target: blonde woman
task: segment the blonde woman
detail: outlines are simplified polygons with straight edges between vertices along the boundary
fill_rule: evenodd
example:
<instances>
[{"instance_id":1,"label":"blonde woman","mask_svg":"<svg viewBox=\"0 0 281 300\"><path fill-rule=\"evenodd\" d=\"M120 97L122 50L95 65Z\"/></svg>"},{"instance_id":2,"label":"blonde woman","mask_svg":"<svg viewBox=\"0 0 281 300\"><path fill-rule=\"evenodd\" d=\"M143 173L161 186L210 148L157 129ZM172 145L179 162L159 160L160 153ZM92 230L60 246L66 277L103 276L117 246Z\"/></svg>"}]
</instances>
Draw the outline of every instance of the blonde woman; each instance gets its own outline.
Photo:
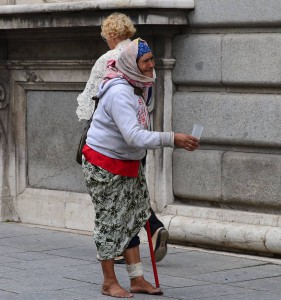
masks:
<instances>
[{"instance_id":1,"label":"blonde woman","mask_svg":"<svg viewBox=\"0 0 281 300\"><path fill-rule=\"evenodd\" d=\"M95 103L93 99L96 95L98 91L98 87L102 80L106 69L107 63L110 60L116 60L119 54L130 42L130 38L135 34L136 30L130 18L123 14L119 13L113 13L103 21L102 26L101 35L108 45L110 50L103 55L98 59L93 67L85 88L83 92L77 97L78 105L76 112L79 120L88 120L91 118L94 108Z\"/></svg>"},{"instance_id":2,"label":"blonde woman","mask_svg":"<svg viewBox=\"0 0 281 300\"><path fill-rule=\"evenodd\" d=\"M102 22L102 26L101 35L108 45L110 50L100 57L96 62L92 69L89 79L83 92L77 97L78 105L76 112L79 120L88 120L91 118L95 104L94 98L95 98L98 91L98 88L105 74L107 64L109 60L116 60L121 51L131 42L130 38L135 34L136 30L132 21L129 17L121 13L113 13ZM167 243L169 235L168 231L164 227L163 223L158 219L151 208L151 215L149 219L155 256L157 262L162 260L165 256L167 252ZM115 263L124 263L124 256L119 256L115 258Z\"/></svg>"}]
</instances>

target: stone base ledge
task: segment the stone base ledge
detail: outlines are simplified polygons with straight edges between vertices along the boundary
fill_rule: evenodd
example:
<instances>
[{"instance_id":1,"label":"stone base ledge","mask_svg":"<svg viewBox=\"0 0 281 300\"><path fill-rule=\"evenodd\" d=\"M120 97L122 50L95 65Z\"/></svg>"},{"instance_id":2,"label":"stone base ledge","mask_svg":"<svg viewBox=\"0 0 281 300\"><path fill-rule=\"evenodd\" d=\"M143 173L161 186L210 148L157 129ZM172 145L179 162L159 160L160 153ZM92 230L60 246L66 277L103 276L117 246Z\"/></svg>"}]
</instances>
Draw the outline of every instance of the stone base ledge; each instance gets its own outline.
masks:
<instances>
[{"instance_id":1,"label":"stone base ledge","mask_svg":"<svg viewBox=\"0 0 281 300\"><path fill-rule=\"evenodd\" d=\"M227 209L216 208L195 206L189 205L180 204L180 202L175 202L172 204L167 206L162 212L163 215L169 215L186 217L194 219L204 219L230 223L245 224L257 226L262 226L281 227L281 216L276 214L269 214L254 212L233 210Z\"/></svg>"},{"instance_id":2,"label":"stone base ledge","mask_svg":"<svg viewBox=\"0 0 281 300\"><path fill-rule=\"evenodd\" d=\"M159 215L165 226L169 231L171 241L182 244L202 245L211 248L220 248L234 250L241 250L249 252L253 252L271 254L281 254L281 237L280 216L255 213L229 211L220 209L193 207L174 205L170 205L164 210L172 212L176 210L186 215L181 215L163 214Z\"/></svg>"},{"instance_id":3,"label":"stone base ledge","mask_svg":"<svg viewBox=\"0 0 281 300\"><path fill-rule=\"evenodd\" d=\"M176 203L167 206L162 213L157 215L168 230L170 235L170 241L177 243L186 245L190 244L198 246L206 246L210 248L219 248L239 251L281 255L281 229L280 216L267 214L235 211L223 209L211 208L182 205ZM33 224L88 232L92 232L94 227L94 209L89 195L70 192L26 188L24 192L17 197L15 201L15 207L21 222L29 224ZM143 242L147 241L146 231L142 230L139 236Z\"/></svg>"}]
</instances>

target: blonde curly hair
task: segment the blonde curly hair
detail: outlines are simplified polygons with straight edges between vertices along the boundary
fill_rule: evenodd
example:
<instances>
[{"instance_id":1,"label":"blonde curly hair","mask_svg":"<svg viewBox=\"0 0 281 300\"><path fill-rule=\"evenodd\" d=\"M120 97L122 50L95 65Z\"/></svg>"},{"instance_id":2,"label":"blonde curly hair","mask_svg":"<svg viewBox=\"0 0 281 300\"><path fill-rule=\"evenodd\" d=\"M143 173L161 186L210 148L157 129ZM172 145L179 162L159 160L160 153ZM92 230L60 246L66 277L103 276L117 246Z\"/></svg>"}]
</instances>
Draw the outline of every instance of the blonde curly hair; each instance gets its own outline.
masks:
<instances>
[{"instance_id":1,"label":"blonde curly hair","mask_svg":"<svg viewBox=\"0 0 281 300\"><path fill-rule=\"evenodd\" d=\"M101 36L106 39L120 37L124 39L126 39L130 38L135 34L136 30L132 21L129 17L124 14L118 13L113 13L104 20L103 21L101 27Z\"/></svg>"}]
</instances>

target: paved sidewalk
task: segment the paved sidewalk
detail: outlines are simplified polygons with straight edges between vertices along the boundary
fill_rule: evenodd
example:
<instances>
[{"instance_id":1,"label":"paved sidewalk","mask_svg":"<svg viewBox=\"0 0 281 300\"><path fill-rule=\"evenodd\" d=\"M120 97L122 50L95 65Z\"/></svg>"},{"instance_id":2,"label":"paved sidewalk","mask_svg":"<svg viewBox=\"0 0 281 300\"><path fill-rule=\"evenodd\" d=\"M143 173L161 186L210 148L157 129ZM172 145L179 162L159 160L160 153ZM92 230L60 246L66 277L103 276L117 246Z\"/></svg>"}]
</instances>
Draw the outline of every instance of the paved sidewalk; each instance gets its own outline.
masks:
<instances>
[{"instance_id":1,"label":"paved sidewalk","mask_svg":"<svg viewBox=\"0 0 281 300\"><path fill-rule=\"evenodd\" d=\"M52 230L15 223L0 223L0 300L80 300L115 299L100 294L101 282L101 272L100 265L97 261L95 248L91 236L77 233ZM164 292L164 296L153 296L136 294L133 299L140 300L152 299L165 300L181 299L190 300L200 299L219 300L279 300L281 296L281 260L250 256L229 254L224 252L207 251L194 248L175 247L170 245L168 254L162 262L158 263L158 268L160 283ZM149 256L148 244L141 244L141 252L146 278L154 282ZM118 279L123 286L128 289L129 283L124 266L120 265L116 267Z\"/></svg>"}]
</instances>

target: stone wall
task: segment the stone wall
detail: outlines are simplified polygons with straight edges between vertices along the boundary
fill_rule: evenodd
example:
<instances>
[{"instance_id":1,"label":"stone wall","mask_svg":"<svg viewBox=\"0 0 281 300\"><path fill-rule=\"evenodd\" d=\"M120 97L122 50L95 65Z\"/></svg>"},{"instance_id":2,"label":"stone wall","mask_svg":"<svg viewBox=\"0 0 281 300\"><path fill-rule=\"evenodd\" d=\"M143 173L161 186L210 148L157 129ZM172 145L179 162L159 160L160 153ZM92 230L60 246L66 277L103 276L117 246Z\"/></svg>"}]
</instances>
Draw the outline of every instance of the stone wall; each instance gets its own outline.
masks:
<instances>
[{"instance_id":1,"label":"stone wall","mask_svg":"<svg viewBox=\"0 0 281 300\"><path fill-rule=\"evenodd\" d=\"M173 73L173 80L177 87L173 100L173 127L175 131L179 130L191 132L193 123L199 122L205 126L200 149L195 153L187 153L181 150L174 151L173 160L173 188L175 197L174 208L166 207L165 213L177 212L180 221L171 218L172 222L178 222L184 229L174 226L176 240L222 247L232 247L256 251L272 252L266 241L274 227L276 244L281 242L279 222L265 226L257 219L279 218L281 210L281 129L280 121L281 113L280 65L281 59L280 47L281 9L281 1L245 0L196 0L195 9L189 15L189 26L184 33L174 38L173 51L176 63ZM247 216L243 221L239 220L239 215ZM231 217L234 211L237 218ZM235 227L242 222L243 226ZM195 210L201 211L196 215Z\"/></svg>"},{"instance_id":2,"label":"stone wall","mask_svg":"<svg viewBox=\"0 0 281 300\"><path fill-rule=\"evenodd\" d=\"M137 27L139 35L146 38L152 46L157 62L157 77L153 115L154 130L191 132L193 123L200 122L205 126L199 150L192 153L168 149L149 152L147 174L153 207L157 209L170 234L171 242L268 254L281 254L281 231L280 227L281 197L280 123L281 107L280 71L279 62L281 58L280 50L281 5L279 0L195 0L195 9L191 11L192 1L177 1L186 5L180 9L170 8L168 1L139 1L143 7L125 6L126 0L119 2L119 9L131 16ZM56 3L42 4L38 1L26 1L0 0L0 57L0 176L0 220L18 220L29 223L83 230L93 230L93 208L89 197L86 193L80 168L73 159L78 137L84 124L78 122L75 115L76 97L83 90L93 64L100 55L107 50L99 34L102 18L117 9L112 0L78 3ZM168 6L159 9L161 3ZM98 3L105 6L97 8ZM29 4L19 6L10 4Z\"/></svg>"},{"instance_id":3,"label":"stone wall","mask_svg":"<svg viewBox=\"0 0 281 300\"><path fill-rule=\"evenodd\" d=\"M118 9L114 0L89 2L22 5L0 5L0 87L5 87L1 90L0 113L1 128L0 171L3 176L0 183L0 220L14 220L28 223L82 230L92 230L94 225L94 213L90 197L87 193L81 168L75 161L75 153L84 122L79 122L75 112L77 105L77 96L84 88L92 67L98 57L108 50L107 46L100 36L100 28L102 19L114 11L118 10L129 15L137 27L138 35L148 41L156 57L157 84L154 90L155 105L151 107L155 129L172 131L171 114L172 85L171 72L175 62L171 55L172 38L187 25L187 13L194 1L185 1L183 7L168 9L168 1L155 2L147 6L163 5L160 10L145 7L146 0L129 3L125 9ZM158 204L153 200L160 199L159 208L173 201L171 173L172 149L151 152L147 170L147 176L150 186L152 206L157 208ZM122 1L123 6L130 1Z\"/></svg>"}]
</instances>

